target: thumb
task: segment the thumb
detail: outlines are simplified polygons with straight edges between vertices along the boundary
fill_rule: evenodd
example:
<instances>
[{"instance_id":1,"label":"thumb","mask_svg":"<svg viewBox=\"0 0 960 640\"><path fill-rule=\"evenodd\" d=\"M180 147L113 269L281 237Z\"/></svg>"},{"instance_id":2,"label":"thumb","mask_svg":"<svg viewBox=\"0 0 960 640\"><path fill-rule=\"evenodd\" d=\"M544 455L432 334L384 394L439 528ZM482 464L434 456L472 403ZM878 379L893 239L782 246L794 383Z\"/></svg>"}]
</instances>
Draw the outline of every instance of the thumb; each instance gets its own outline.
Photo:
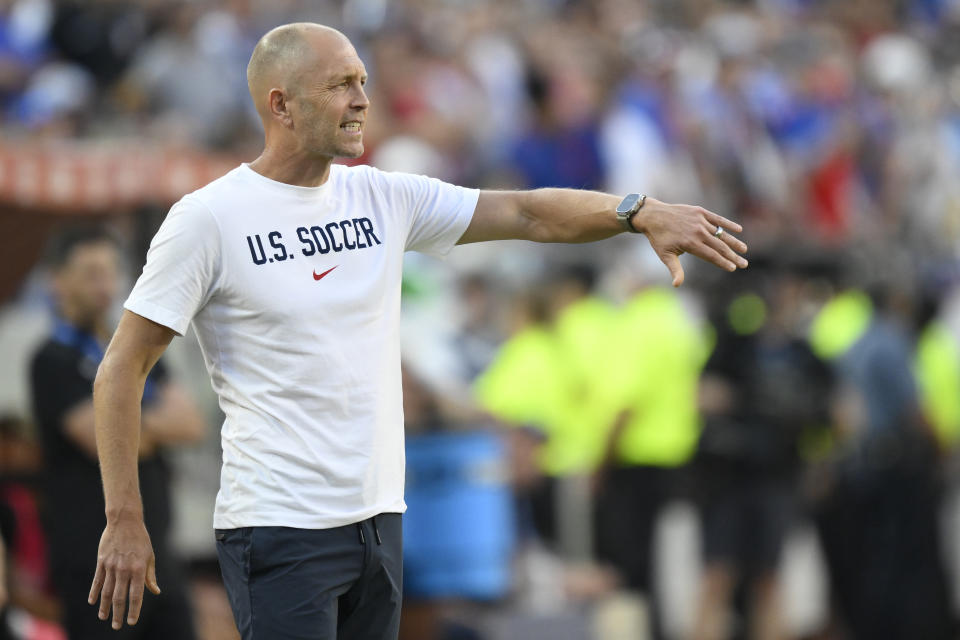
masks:
<instances>
[{"instance_id":1,"label":"thumb","mask_svg":"<svg viewBox=\"0 0 960 640\"><path fill-rule=\"evenodd\" d=\"M161 591L157 581L155 567L155 559L151 558L148 564L146 578L145 582L148 589L156 595L160 595Z\"/></svg>"},{"instance_id":2,"label":"thumb","mask_svg":"<svg viewBox=\"0 0 960 640\"><path fill-rule=\"evenodd\" d=\"M684 281L684 271L676 254L669 252L664 252L659 256L661 260L668 268L673 278L672 285L675 287L679 287Z\"/></svg>"}]
</instances>

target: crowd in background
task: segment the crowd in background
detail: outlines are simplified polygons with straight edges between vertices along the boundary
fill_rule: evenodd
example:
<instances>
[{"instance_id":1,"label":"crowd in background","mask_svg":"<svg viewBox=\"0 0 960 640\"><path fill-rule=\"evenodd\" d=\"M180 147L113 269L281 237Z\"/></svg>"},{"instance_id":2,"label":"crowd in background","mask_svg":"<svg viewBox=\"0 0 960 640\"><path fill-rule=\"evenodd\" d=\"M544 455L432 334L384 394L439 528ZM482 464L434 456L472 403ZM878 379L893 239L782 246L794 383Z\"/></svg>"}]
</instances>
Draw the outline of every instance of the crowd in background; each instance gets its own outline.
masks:
<instances>
[{"instance_id":1,"label":"crowd in background","mask_svg":"<svg viewBox=\"0 0 960 640\"><path fill-rule=\"evenodd\" d=\"M251 161L263 140L246 88L245 67L256 40L273 25L312 20L340 28L353 40L369 73L364 163L484 188L570 187L650 194L664 200L696 203L743 223L752 265L745 273L721 274L687 261L687 284L676 292L642 237L622 237L592 245L548 247L506 242L458 248L445 264L410 254L405 270L403 332L405 409L409 439L406 638L721 638L955 638L959 552L954 448L960 433L960 4L955 0L93 0L0 0L0 147L59 142L105 145L117 140L204 150ZM45 506L35 478L44 464L28 399L13 398L0 431L0 528L14 559L7 571L19 612L7 615L11 629L62 615L41 540ZM218 415L189 336L170 367L206 407L209 437L192 451L172 452L176 546L190 566L200 638L232 637L215 584L208 515L216 485ZM0 315L2 332L30 326L35 339L0 337L4 385L27 379L28 352L42 343L44 324L16 322L55 310L44 278L57 269L40 263ZM804 522L816 532L824 574L813 594L825 604L803 624L792 623L782 571L790 533ZM130 277L136 277L146 246L133 217L155 227L169 202L105 218L127 250ZM690 505L699 538L685 543L676 504ZM670 574L696 573L677 606Z\"/></svg>"}]
</instances>

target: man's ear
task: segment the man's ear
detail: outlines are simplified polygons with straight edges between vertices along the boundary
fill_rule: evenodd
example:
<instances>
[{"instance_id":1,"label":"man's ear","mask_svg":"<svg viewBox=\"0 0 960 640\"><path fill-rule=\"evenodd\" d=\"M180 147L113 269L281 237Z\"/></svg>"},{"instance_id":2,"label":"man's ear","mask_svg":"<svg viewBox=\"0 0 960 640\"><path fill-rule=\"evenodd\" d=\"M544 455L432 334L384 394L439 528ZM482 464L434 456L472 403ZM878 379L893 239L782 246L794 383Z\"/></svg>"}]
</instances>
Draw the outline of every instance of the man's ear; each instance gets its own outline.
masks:
<instances>
[{"instance_id":1,"label":"man's ear","mask_svg":"<svg viewBox=\"0 0 960 640\"><path fill-rule=\"evenodd\" d=\"M285 127L292 128L293 124L292 118L289 109L285 92L279 88L272 88L269 93L268 101L268 105L271 116Z\"/></svg>"}]
</instances>

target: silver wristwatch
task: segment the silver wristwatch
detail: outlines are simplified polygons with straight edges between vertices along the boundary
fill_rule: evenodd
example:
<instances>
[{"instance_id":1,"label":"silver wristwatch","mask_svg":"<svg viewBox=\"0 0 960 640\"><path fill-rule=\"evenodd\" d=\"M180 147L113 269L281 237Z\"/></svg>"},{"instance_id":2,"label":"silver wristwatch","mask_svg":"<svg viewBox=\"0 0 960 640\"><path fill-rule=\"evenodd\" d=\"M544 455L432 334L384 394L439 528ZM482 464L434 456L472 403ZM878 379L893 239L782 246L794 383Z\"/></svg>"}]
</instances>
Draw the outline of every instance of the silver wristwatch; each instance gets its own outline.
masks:
<instances>
[{"instance_id":1,"label":"silver wristwatch","mask_svg":"<svg viewBox=\"0 0 960 640\"><path fill-rule=\"evenodd\" d=\"M643 194L632 193L625 196L616 209L617 218L621 225L628 231L634 233L641 233L633 225L631 221L632 217L643 207L647 196Z\"/></svg>"}]
</instances>

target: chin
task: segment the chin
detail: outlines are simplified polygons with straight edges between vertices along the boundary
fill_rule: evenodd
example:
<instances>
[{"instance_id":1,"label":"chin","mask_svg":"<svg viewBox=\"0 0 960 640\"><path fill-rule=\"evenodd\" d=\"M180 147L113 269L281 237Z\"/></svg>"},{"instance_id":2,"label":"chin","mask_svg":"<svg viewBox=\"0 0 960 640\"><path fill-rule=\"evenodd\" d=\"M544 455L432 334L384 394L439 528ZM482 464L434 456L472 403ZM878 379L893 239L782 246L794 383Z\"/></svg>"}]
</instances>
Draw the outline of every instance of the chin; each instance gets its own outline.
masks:
<instances>
[{"instance_id":1,"label":"chin","mask_svg":"<svg viewBox=\"0 0 960 640\"><path fill-rule=\"evenodd\" d=\"M351 145L348 147L340 150L339 156L341 157L354 159L361 157L364 153L365 149L362 143L358 143L355 145Z\"/></svg>"}]
</instances>

